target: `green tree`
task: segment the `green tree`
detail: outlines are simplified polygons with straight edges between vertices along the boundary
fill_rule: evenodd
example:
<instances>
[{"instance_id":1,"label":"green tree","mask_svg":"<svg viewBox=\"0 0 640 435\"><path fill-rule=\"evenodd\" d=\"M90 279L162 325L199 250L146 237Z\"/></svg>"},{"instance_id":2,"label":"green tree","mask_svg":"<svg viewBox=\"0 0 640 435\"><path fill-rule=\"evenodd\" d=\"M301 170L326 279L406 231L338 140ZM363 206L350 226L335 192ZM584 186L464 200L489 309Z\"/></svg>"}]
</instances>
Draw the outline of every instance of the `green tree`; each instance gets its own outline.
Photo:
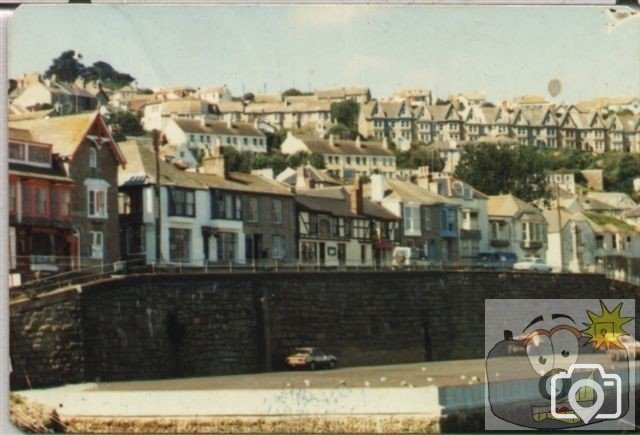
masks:
<instances>
[{"instance_id":1,"label":"green tree","mask_svg":"<svg viewBox=\"0 0 640 435\"><path fill-rule=\"evenodd\" d=\"M331 104L331 118L337 123L342 124L357 134L359 111L360 107L358 103L353 101L344 101Z\"/></svg>"},{"instance_id":2,"label":"green tree","mask_svg":"<svg viewBox=\"0 0 640 435\"><path fill-rule=\"evenodd\" d=\"M291 168L296 168L301 165L303 165L307 163L309 157L309 153L302 151L300 151L293 154L288 157L288 166L293 167Z\"/></svg>"},{"instance_id":3,"label":"green tree","mask_svg":"<svg viewBox=\"0 0 640 435\"><path fill-rule=\"evenodd\" d=\"M430 170L438 173L444 169L445 163L438 150L434 148L429 148L425 146L419 146L411 149L409 152L409 161L410 167L416 169L422 166L429 166Z\"/></svg>"},{"instance_id":4,"label":"green tree","mask_svg":"<svg viewBox=\"0 0 640 435\"><path fill-rule=\"evenodd\" d=\"M340 123L337 123L330 128L325 135L325 138L328 138L330 134L338 138L345 140L353 140L357 137L357 133L345 125Z\"/></svg>"},{"instance_id":5,"label":"green tree","mask_svg":"<svg viewBox=\"0 0 640 435\"><path fill-rule=\"evenodd\" d=\"M119 111L111 114L107 120L107 124L109 125L116 140L124 140L124 136L140 136L145 134L145 133L138 119L133 113L124 111Z\"/></svg>"},{"instance_id":6,"label":"green tree","mask_svg":"<svg viewBox=\"0 0 640 435\"><path fill-rule=\"evenodd\" d=\"M304 94L299 90L294 88L290 88L290 89L285 90L282 94L283 97L292 96L299 96Z\"/></svg>"},{"instance_id":7,"label":"green tree","mask_svg":"<svg viewBox=\"0 0 640 435\"><path fill-rule=\"evenodd\" d=\"M313 152L309 155L308 160L308 164L318 169L325 169L325 162L324 158L322 154L318 152Z\"/></svg>"},{"instance_id":8,"label":"green tree","mask_svg":"<svg viewBox=\"0 0 640 435\"><path fill-rule=\"evenodd\" d=\"M106 87L110 89L118 89L128 85L136 79L129 74L120 72L116 70L109 64L103 61L97 61L91 66L86 68L82 76L88 81L99 81Z\"/></svg>"},{"instance_id":9,"label":"green tree","mask_svg":"<svg viewBox=\"0 0 640 435\"><path fill-rule=\"evenodd\" d=\"M481 144L471 147L466 147L457 166L454 176L468 183L486 194L493 195L510 193L523 200L529 202L540 199L547 200L550 196L545 176L546 162L544 156L536 151L535 147L522 146L514 147L489 144Z\"/></svg>"},{"instance_id":10,"label":"green tree","mask_svg":"<svg viewBox=\"0 0 640 435\"><path fill-rule=\"evenodd\" d=\"M255 100L255 96L253 93L249 92L243 95L242 100L246 102L252 102Z\"/></svg>"},{"instance_id":11,"label":"green tree","mask_svg":"<svg viewBox=\"0 0 640 435\"><path fill-rule=\"evenodd\" d=\"M53 59L52 63L46 71L44 75L45 77L50 78L55 75L57 81L72 83L80 76L82 76L85 71L85 66L80 61L82 55L72 50L68 50L61 53L57 58Z\"/></svg>"},{"instance_id":12,"label":"green tree","mask_svg":"<svg viewBox=\"0 0 640 435\"><path fill-rule=\"evenodd\" d=\"M601 159L596 162L594 166L601 168L603 172L605 190L610 191L617 191L629 194L633 194L633 179L640 176L640 155L621 152L608 152L603 155Z\"/></svg>"},{"instance_id":13,"label":"green tree","mask_svg":"<svg viewBox=\"0 0 640 435\"><path fill-rule=\"evenodd\" d=\"M240 171L242 164L242 158L241 154L233 147L223 147L223 154L225 161L225 170L228 172Z\"/></svg>"}]
</instances>

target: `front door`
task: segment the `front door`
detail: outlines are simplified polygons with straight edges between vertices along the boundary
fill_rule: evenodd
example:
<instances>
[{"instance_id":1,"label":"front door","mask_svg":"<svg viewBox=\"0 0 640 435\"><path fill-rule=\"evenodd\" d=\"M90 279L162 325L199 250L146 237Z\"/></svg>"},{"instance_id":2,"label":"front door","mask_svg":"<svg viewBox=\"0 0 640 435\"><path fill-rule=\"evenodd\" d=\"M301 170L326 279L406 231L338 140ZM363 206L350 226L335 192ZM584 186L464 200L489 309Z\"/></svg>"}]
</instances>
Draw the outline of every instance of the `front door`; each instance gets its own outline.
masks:
<instances>
[{"instance_id":1,"label":"front door","mask_svg":"<svg viewBox=\"0 0 640 435\"><path fill-rule=\"evenodd\" d=\"M346 245L343 243L339 243L338 246L337 252L339 264L342 266L346 264Z\"/></svg>"},{"instance_id":2,"label":"front door","mask_svg":"<svg viewBox=\"0 0 640 435\"><path fill-rule=\"evenodd\" d=\"M324 242L320 242L319 245L319 264L321 265L325 265L326 258L325 257L325 244Z\"/></svg>"}]
</instances>

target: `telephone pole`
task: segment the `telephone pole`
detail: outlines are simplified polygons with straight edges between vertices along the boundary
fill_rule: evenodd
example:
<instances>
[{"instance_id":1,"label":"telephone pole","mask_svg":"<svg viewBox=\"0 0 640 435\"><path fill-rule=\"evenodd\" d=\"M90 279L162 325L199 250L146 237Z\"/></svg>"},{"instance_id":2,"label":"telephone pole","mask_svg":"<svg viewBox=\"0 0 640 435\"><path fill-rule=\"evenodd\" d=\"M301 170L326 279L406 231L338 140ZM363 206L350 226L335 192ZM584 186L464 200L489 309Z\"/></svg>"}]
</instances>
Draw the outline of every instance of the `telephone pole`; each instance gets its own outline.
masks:
<instances>
[{"instance_id":1,"label":"telephone pole","mask_svg":"<svg viewBox=\"0 0 640 435\"><path fill-rule=\"evenodd\" d=\"M160 263L162 258L161 243L161 217L160 176L160 158L159 154L160 138L160 132L155 129L152 131L153 141L153 145L155 156L155 170L156 174L155 187L155 231L156 263Z\"/></svg>"}]
</instances>

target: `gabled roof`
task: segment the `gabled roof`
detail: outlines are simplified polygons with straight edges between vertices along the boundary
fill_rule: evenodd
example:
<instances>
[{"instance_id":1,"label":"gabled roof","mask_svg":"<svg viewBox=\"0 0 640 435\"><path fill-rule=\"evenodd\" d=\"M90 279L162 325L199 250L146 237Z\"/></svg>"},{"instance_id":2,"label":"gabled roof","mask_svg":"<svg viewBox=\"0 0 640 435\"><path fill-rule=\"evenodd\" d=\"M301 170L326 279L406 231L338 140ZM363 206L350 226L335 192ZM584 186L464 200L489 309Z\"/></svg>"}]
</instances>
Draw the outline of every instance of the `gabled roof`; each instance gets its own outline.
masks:
<instances>
[{"instance_id":1,"label":"gabled roof","mask_svg":"<svg viewBox=\"0 0 640 435\"><path fill-rule=\"evenodd\" d=\"M394 198L406 203L413 202L425 205L438 205L442 204L451 205L456 205L455 202L445 197L429 191L418 186L408 181L404 181L393 179L385 179L385 187L390 190L389 195L384 198Z\"/></svg>"},{"instance_id":2,"label":"gabled roof","mask_svg":"<svg viewBox=\"0 0 640 435\"><path fill-rule=\"evenodd\" d=\"M118 145L111 136L108 128L101 117L98 112L90 112L86 113L25 121L20 121L10 122L10 127L26 130L28 130L33 140L43 143L48 143L52 145L52 151L62 157L72 157L78 148L83 142L91 130L97 123L101 125L101 130L107 134L107 142L119 163L123 165L127 162Z\"/></svg>"},{"instance_id":3,"label":"gabled roof","mask_svg":"<svg viewBox=\"0 0 640 435\"><path fill-rule=\"evenodd\" d=\"M619 192L588 192L583 201L583 208L590 210L627 210L634 209L638 205L630 196L625 193Z\"/></svg>"},{"instance_id":4,"label":"gabled roof","mask_svg":"<svg viewBox=\"0 0 640 435\"><path fill-rule=\"evenodd\" d=\"M528 213L540 213L540 210L534 206L518 198L511 194L504 195L490 195L487 204L487 212L490 217L497 216L511 217L521 212Z\"/></svg>"},{"instance_id":5,"label":"gabled roof","mask_svg":"<svg viewBox=\"0 0 640 435\"><path fill-rule=\"evenodd\" d=\"M532 126L542 126L546 115L548 113L548 109L537 109L519 108L514 117L514 122L516 122L520 116L526 121L527 125Z\"/></svg>"},{"instance_id":6,"label":"gabled roof","mask_svg":"<svg viewBox=\"0 0 640 435\"><path fill-rule=\"evenodd\" d=\"M216 104L220 113L240 112L241 114L244 110L244 103L237 101L221 101Z\"/></svg>"},{"instance_id":7,"label":"gabled roof","mask_svg":"<svg viewBox=\"0 0 640 435\"><path fill-rule=\"evenodd\" d=\"M452 104L445 105L431 105L425 106L431 115L432 119L437 122L448 121L460 121L462 120L459 115L455 110Z\"/></svg>"},{"instance_id":8,"label":"gabled roof","mask_svg":"<svg viewBox=\"0 0 640 435\"><path fill-rule=\"evenodd\" d=\"M406 104L403 100L402 102L378 102L379 105L382 109L384 113L386 118L397 118L404 117L411 118L411 113L406 108ZM401 116L401 111L404 109L407 113Z\"/></svg>"},{"instance_id":9,"label":"gabled roof","mask_svg":"<svg viewBox=\"0 0 640 435\"><path fill-rule=\"evenodd\" d=\"M299 137L298 139L304 143L308 147L311 152L317 152L323 154L334 154L362 156L378 156L389 157L394 156L393 152L384 148L381 142L363 141L360 142L361 146L359 147L356 141L336 139L333 139L333 146L330 139L321 139L313 137Z\"/></svg>"},{"instance_id":10,"label":"gabled roof","mask_svg":"<svg viewBox=\"0 0 640 435\"><path fill-rule=\"evenodd\" d=\"M548 102L545 98L541 96L529 95L524 95L522 96L518 96L514 97L514 102L517 104L548 104Z\"/></svg>"},{"instance_id":11,"label":"gabled roof","mask_svg":"<svg viewBox=\"0 0 640 435\"><path fill-rule=\"evenodd\" d=\"M236 122L228 123L225 121L207 121L203 123L199 120L173 119L172 121L182 130L186 133L205 134L237 136L246 136L265 137L264 133L257 128L253 123Z\"/></svg>"},{"instance_id":12,"label":"gabled roof","mask_svg":"<svg viewBox=\"0 0 640 435\"><path fill-rule=\"evenodd\" d=\"M47 109L43 110L21 113L11 113L7 116L9 121L17 121L35 119L44 118L48 116L55 116L56 112L55 109Z\"/></svg>"},{"instance_id":13,"label":"gabled roof","mask_svg":"<svg viewBox=\"0 0 640 435\"><path fill-rule=\"evenodd\" d=\"M336 185L340 185L339 182L327 174L325 170L320 170L310 165L304 165L304 177L317 183ZM296 184L297 178L297 172L294 168L286 167L276 178L277 180L292 186Z\"/></svg>"}]
</instances>

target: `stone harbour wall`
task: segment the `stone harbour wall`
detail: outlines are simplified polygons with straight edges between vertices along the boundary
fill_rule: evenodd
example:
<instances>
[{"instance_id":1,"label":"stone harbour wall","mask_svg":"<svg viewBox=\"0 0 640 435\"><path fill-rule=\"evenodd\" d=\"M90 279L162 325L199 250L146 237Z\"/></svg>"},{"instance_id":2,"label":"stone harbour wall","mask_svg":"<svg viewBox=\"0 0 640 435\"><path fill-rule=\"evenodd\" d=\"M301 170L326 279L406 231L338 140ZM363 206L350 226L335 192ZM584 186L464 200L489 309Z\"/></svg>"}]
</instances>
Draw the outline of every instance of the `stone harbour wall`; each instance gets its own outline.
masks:
<instances>
[{"instance_id":1,"label":"stone harbour wall","mask_svg":"<svg viewBox=\"0 0 640 435\"><path fill-rule=\"evenodd\" d=\"M602 275L556 274L522 274L491 272L304 272L289 273L140 275L84 286L81 292L69 291L66 299L55 296L11 304L11 353L14 371L22 365L28 373L31 385L38 386L85 381L107 381L258 372L282 368L283 357L295 346L318 346L337 355L340 365L385 364L439 360L481 358L484 352L484 300L490 298L632 298L639 299L640 287L608 280ZM21 374L13 379L13 388L28 388Z\"/></svg>"}]
</instances>

